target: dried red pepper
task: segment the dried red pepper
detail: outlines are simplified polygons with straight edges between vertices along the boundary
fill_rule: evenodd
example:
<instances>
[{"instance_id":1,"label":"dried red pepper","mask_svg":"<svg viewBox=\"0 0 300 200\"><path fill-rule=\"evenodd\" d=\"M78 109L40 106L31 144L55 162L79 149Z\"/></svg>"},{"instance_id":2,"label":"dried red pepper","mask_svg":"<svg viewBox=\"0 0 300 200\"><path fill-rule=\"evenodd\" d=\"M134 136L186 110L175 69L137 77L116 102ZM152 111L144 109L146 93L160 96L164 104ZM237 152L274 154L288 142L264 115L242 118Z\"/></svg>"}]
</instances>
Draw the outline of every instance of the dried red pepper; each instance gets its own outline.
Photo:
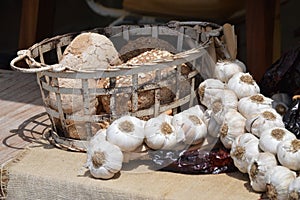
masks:
<instances>
[{"instance_id":1,"label":"dried red pepper","mask_svg":"<svg viewBox=\"0 0 300 200\"><path fill-rule=\"evenodd\" d=\"M162 150L150 152L150 155L157 168L162 171L166 171L187 174L215 174L231 172L237 171L237 169L234 165L232 158L230 156L230 152L231 151L222 146L218 145L210 150L200 149L180 151L172 151Z\"/></svg>"}]
</instances>

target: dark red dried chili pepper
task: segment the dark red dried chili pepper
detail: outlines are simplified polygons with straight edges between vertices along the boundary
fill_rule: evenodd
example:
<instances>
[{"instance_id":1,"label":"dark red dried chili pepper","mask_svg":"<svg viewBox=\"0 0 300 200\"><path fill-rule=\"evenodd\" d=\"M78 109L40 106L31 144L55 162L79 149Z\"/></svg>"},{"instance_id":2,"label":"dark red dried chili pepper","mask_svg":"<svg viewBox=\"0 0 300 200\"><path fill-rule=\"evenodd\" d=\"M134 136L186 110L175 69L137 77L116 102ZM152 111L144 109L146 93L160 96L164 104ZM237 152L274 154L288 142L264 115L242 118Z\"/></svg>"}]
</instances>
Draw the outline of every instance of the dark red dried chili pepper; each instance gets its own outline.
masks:
<instances>
[{"instance_id":1,"label":"dark red dried chili pepper","mask_svg":"<svg viewBox=\"0 0 300 200\"><path fill-rule=\"evenodd\" d=\"M218 145L211 150L205 150L201 149L180 151L170 151L164 150L154 151L150 153L152 160L155 164L158 169L164 171L174 172L188 174L216 174L237 171L237 169L234 165L232 158L230 156L230 150L224 148L223 146Z\"/></svg>"}]
</instances>

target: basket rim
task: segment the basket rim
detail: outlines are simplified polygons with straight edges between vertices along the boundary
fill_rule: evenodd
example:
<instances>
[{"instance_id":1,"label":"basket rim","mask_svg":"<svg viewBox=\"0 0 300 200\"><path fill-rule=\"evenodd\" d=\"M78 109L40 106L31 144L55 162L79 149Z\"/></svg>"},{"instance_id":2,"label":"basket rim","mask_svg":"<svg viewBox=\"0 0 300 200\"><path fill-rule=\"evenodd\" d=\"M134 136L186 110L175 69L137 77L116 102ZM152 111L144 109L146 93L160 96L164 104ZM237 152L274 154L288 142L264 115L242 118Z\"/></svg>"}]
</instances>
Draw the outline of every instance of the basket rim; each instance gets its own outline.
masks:
<instances>
[{"instance_id":1,"label":"basket rim","mask_svg":"<svg viewBox=\"0 0 300 200\"><path fill-rule=\"evenodd\" d=\"M34 44L27 49L18 51L18 57L17 57L11 61L11 67L16 70L26 73L45 72L60 72L61 75L69 74L68 77L72 78L81 74L102 73L106 73L106 77L115 76L116 72L119 74L126 73L126 75L134 74L135 68L143 69L145 72L150 71L151 66L155 66L155 68L160 68L161 66L166 64L171 65L178 65L178 62L188 62L191 60L196 59L194 54L201 52L203 49L208 48L211 42L209 38L218 34L222 31L223 27L214 23L209 22L191 21L185 22L175 21L171 21L165 24L143 25L124 25L108 27L103 27L82 31L73 32L55 36L50 38L46 38L40 42ZM95 32L105 35L105 31L109 32L108 30L113 28L117 29L117 28L126 30L130 27L139 29L157 27L175 28L174 31L178 31L181 27L187 27L192 29L195 31L202 31L198 30L191 26L197 26L195 25L206 26L210 26L215 29L206 32L206 40L202 44L198 43L196 47L173 55L174 60L159 60L149 63L145 63L134 66L124 66L124 64L114 66L114 69L81 70L76 70L71 67L56 63L57 64L48 64L41 62L36 61L34 56L33 58L34 51L38 51L38 55L40 50L41 46L49 44L50 51L59 42L63 43L67 41L58 41L61 39L65 39L68 41L72 40L75 36L81 33L90 32ZM26 63L28 64L29 68L20 68L15 66L15 63L25 58ZM116 35L120 33L110 35L112 36ZM204 54L200 54L198 57L202 56ZM132 74L129 70L133 71ZM96 77L92 75L91 77Z\"/></svg>"}]
</instances>

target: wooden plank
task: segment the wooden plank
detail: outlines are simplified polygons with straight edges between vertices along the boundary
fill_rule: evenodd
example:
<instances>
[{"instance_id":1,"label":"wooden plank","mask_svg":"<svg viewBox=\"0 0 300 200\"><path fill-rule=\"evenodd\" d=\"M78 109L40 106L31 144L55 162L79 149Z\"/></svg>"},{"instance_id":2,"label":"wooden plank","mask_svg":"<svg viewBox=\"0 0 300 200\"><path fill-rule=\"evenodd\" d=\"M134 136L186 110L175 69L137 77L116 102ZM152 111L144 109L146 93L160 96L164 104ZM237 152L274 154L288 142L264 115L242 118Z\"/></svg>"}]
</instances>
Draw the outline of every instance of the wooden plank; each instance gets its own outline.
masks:
<instances>
[{"instance_id":1,"label":"wooden plank","mask_svg":"<svg viewBox=\"0 0 300 200\"><path fill-rule=\"evenodd\" d=\"M56 1L52 0L39 0L39 5L38 18L36 34L36 41L38 42L46 38L49 38L53 36L53 28L54 24L55 14Z\"/></svg>"},{"instance_id":2,"label":"wooden plank","mask_svg":"<svg viewBox=\"0 0 300 200\"><path fill-rule=\"evenodd\" d=\"M267 68L272 64L273 43L274 23L275 10L276 0L263 0L265 1L257 0L247 0L246 5L246 35L247 39L246 43L247 49L247 66L250 72L253 76L256 81L260 81Z\"/></svg>"},{"instance_id":3,"label":"wooden plank","mask_svg":"<svg viewBox=\"0 0 300 200\"><path fill-rule=\"evenodd\" d=\"M25 147L30 143L37 140L33 139L41 137L41 134L49 127L50 123L48 116L45 112L43 105L39 88L37 84L35 74L23 74L18 72L6 70L0 70L0 82L1 86L0 93L0 134L0 152L1 150L0 159L0 165L13 158Z\"/></svg>"},{"instance_id":4,"label":"wooden plank","mask_svg":"<svg viewBox=\"0 0 300 200\"><path fill-rule=\"evenodd\" d=\"M20 21L20 25L19 42L19 49L23 49L27 48L33 44L36 40L36 33L38 17L39 0L22 0L21 23Z\"/></svg>"}]
</instances>

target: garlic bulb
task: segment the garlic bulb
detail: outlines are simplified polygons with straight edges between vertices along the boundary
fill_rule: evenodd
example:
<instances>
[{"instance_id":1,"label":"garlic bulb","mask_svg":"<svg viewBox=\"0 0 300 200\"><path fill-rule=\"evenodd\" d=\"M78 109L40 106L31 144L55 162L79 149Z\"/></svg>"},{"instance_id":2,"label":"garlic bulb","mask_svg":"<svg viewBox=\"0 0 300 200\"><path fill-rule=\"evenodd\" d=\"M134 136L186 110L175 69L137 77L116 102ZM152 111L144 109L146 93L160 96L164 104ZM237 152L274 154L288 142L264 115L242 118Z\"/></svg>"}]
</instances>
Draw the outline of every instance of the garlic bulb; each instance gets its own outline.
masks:
<instances>
[{"instance_id":1,"label":"garlic bulb","mask_svg":"<svg viewBox=\"0 0 300 200\"><path fill-rule=\"evenodd\" d=\"M236 138L236 137L245 133L245 122L246 120L240 113L233 109L231 109L225 114L224 119L224 120L221 126L220 131L220 139L223 144L226 148L230 149L233 142Z\"/></svg>"},{"instance_id":2,"label":"garlic bulb","mask_svg":"<svg viewBox=\"0 0 300 200\"><path fill-rule=\"evenodd\" d=\"M238 168L240 172L245 173L247 173L247 169L253 158L258 156L259 152L259 148L258 145L259 141L258 140L255 136L250 133L245 133L241 135L240 135L236 138L232 144L230 154L234 162L234 165Z\"/></svg>"},{"instance_id":3,"label":"garlic bulb","mask_svg":"<svg viewBox=\"0 0 300 200\"><path fill-rule=\"evenodd\" d=\"M259 143L259 147L265 152L269 152L275 155L277 154L277 145L282 141L292 139L296 139L296 136L292 133L286 129L281 127L273 127L262 132L260 136Z\"/></svg>"},{"instance_id":4,"label":"garlic bulb","mask_svg":"<svg viewBox=\"0 0 300 200\"><path fill-rule=\"evenodd\" d=\"M197 112L195 113L194 114L192 109L188 109L188 110L182 112L175 115L174 116L172 120L172 124L175 128L175 129L179 131L183 131L184 139L183 137L183 142L186 144L198 144L204 141L205 138L207 134L207 128L203 121L200 119L201 114Z\"/></svg>"},{"instance_id":5,"label":"garlic bulb","mask_svg":"<svg viewBox=\"0 0 300 200\"><path fill-rule=\"evenodd\" d=\"M89 143L91 143L88 145L98 145L98 143L102 141L106 141L106 136L107 134L106 129L99 129L94 136L90 139Z\"/></svg>"},{"instance_id":6,"label":"garlic bulb","mask_svg":"<svg viewBox=\"0 0 300 200\"><path fill-rule=\"evenodd\" d=\"M289 185L288 190L288 199L291 200L299 200L300 198L300 177L298 177L292 181Z\"/></svg>"},{"instance_id":7,"label":"garlic bulb","mask_svg":"<svg viewBox=\"0 0 300 200\"><path fill-rule=\"evenodd\" d=\"M213 79L207 79L200 83L200 84L198 88L198 92L200 99L201 102L204 106L209 107L207 106L211 104L211 98L213 97L219 92L224 89L225 89L225 84L220 81L221 80Z\"/></svg>"},{"instance_id":8,"label":"garlic bulb","mask_svg":"<svg viewBox=\"0 0 300 200\"><path fill-rule=\"evenodd\" d=\"M238 103L238 110L244 117L249 118L254 115L259 113L260 110L266 108L272 108L272 102L273 100L264 96L261 94L257 94L253 95L241 98Z\"/></svg>"},{"instance_id":9,"label":"garlic bulb","mask_svg":"<svg viewBox=\"0 0 300 200\"><path fill-rule=\"evenodd\" d=\"M214 78L215 78L223 82L228 82L228 81L234 74L239 72L243 72L243 70L241 66L234 62L227 60L223 61L218 61L216 64L214 72Z\"/></svg>"},{"instance_id":10,"label":"garlic bulb","mask_svg":"<svg viewBox=\"0 0 300 200\"><path fill-rule=\"evenodd\" d=\"M132 116L123 116L113 122L107 129L107 133L106 140L118 146L123 151L133 151L141 145L142 145L144 138L144 126L145 122L144 121Z\"/></svg>"},{"instance_id":11,"label":"garlic bulb","mask_svg":"<svg viewBox=\"0 0 300 200\"><path fill-rule=\"evenodd\" d=\"M280 200L287 200L288 198L288 189L289 185L296 177L296 173L283 166L276 166L267 171L265 176L266 186L266 193L269 199Z\"/></svg>"},{"instance_id":12,"label":"garlic bulb","mask_svg":"<svg viewBox=\"0 0 300 200\"><path fill-rule=\"evenodd\" d=\"M261 133L265 130L269 129L273 127L280 127L284 128L284 124L282 118L282 116L277 113L274 109L271 108L267 109L263 109L259 111L261 112L257 115L247 119L246 122L246 130L259 137L260 137Z\"/></svg>"},{"instance_id":13,"label":"garlic bulb","mask_svg":"<svg viewBox=\"0 0 300 200\"><path fill-rule=\"evenodd\" d=\"M227 85L229 90L230 89L233 90L236 94L239 99L256 94L260 93L260 89L259 87L253 78L249 73L245 73L239 72L235 74L229 80Z\"/></svg>"},{"instance_id":14,"label":"garlic bulb","mask_svg":"<svg viewBox=\"0 0 300 200\"><path fill-rule=\"evenodd\" d=\"M193 114L200 118L201 119L203 119L205 109L199 105L194 105L196 106L193 106L183 111L182 112L182 113L186 113Z\"/></svg>"},{"instance_id":15,"label":"garlic bulb","mask_svg":"<svg viewBox=\"0 0 300 200\"><path fill-rule=\"evenodd\" d=\"M150 148L155 149L173 149L178 141L182 141L184 137L183 132L184 131L177 131L173 125L172 124L172 118L174 117L164 114L160 114L159 116L150 119L146 122L144 132L145 130L145 142Z\"/></svg>"},{"instance_id":16,"label":"garlic bulb","mask_svg":"<svg viewBox=\"0 0 300 200\"><path fill-rule=\"evenodd\" d=\"M277 147L277 156L280 163L282 165L288 168L296 171L300 170L300 140L296 139L289 139L291 140L286 140L279 143Z\"/></svg>"},{"instance_id":17,"label":"garlic bulb","mask_svg":"<svg viewBox=\"0 0 300 200\"><path fill-rule=\"evenodd\" d=\"M250 165L249 165L247 170L249 177L250 181L250 185L251 185L254 191L261 192L265 192L266 190L265 174L271 169L276 166L277 166L277 162L276 157L272 154L268 152L260 152L257 157L252 160Z\"/></svg>"},{"instance_id":18,"label":"garlic bulb","mask_svg":"<svg viewBox=\"0 0 300 200\"><path fill-rule=\"evenodd\" d=\"M246 72L247 71L246 66L243 62L237 59L236 58L233 62L240 66L240 67L242 70L242 72Z\"/></svg>"},{"instance_id":19,"label":"garlic bulb","mask_svg":"<svg viewBox=\"0 0 300 200\"><path fill-rule=\"evenodd\" d=\"M238 99L234 92L230 90L222 90L212 98L211 105L208 107L213 111L212 115L219 124L222 124L224 120L224 116L227 111L231 109L237 110Z\"/></svg>"},{"instance_id":20,"label":"garlic bulb","mask_svg":"<svg viewBox=\"0 0 300 200\"><path fill-rule=\"evenodd\" d=\"M96 134L97 136L92 141L87 149L87 160L86 165L89 169L92 176L96 178L107 179L109 179L113 177L115 173L119 172L121 170L122 166L123 156L122 152L119 147L104 140L103 141L103 137L98 134Z\"/></svg>"}]
</instances>

